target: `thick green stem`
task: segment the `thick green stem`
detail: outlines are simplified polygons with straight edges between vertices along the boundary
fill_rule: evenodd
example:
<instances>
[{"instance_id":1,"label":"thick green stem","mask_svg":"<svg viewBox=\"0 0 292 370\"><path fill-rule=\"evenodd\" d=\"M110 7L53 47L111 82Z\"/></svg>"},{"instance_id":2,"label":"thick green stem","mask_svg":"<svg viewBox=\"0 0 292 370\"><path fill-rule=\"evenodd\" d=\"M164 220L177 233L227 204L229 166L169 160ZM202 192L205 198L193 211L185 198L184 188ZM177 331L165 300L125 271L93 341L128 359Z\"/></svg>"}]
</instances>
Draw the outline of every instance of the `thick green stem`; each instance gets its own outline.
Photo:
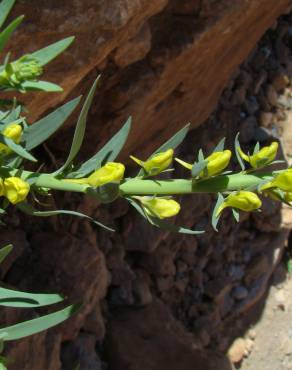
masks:
<instances>
[{"instance_id":1,"label":"thick green stem","mask_svg":"<svg viewBox=\"0 0 292 370\"><path fill-rule=\"evenodd\" d=\"M123 195L153 195L151 194L161 195L202 193L214 193L240 190L250 188L255 188L263 181L272 179L272 173L253 175L239 173L236 174L221 176L195 182L196 181L183 179L163 180L149 180L135 179L125 182L120 185L120 190Z\"/></svg>"},{"instance_id":2,"label":"thick green stem","mask_svg":"<svg viewBox=\"0 0 292 370\"><path fill-rule=\"evenodd\" d=\"M258 185L264 181L272 180L273 176L272 173L253 174L237 173L238 174L224 175L204 180L196 181L189 179L155 180L136 178L122 182L120 186L120 192L122 196L135 195L172 195L181 194L204 193L213 193L235 191L252 188L256 189ZM40 187L63 191L85 193L90 186L85 184L80 184L59 179L49 174L42 174L25 171L19 173L16 169L11 171L7 170L6 176L19 176L26 180L31 182L33 187Z\"/></svg>"}]
</instances>

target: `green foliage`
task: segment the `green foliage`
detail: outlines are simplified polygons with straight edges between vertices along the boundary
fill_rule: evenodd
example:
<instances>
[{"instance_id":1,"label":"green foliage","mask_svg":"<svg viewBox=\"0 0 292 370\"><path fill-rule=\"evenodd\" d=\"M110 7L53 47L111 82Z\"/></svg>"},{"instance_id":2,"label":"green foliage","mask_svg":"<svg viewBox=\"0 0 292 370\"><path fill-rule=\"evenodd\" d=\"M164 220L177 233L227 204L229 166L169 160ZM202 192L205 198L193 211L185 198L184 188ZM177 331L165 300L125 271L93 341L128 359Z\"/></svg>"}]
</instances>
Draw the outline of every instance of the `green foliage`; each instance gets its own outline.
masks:
<instances>
[{"instance_id":1,"label":"green foliage","mask_svg":"<svg viewBox=\"0 0 292 370\"><path fill-rule=\"evenodd\" d=\"M67 159L63 166L59 170L55 172L55 176L56 175L63 172L72 162L78 153L81 147L84 138L86 126L87 117L94 95L100 76L98 76L91 88L83 106L77 122L70 151Z\"/></svg>"}]
</instances>

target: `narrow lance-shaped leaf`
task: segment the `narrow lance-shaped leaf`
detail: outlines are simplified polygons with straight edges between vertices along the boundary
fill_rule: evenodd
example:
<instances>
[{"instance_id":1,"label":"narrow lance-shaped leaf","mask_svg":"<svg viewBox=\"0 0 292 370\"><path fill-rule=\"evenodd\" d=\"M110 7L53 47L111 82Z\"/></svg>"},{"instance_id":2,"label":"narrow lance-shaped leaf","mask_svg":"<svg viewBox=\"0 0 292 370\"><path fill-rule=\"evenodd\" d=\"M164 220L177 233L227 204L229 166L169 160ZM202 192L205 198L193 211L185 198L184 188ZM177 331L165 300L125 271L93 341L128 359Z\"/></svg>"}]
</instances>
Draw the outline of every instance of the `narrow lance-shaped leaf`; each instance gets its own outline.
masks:
<instances>
[{"instance_id":1,"label":"narrow lance-shaped leaf","mask_svg":"<svg viewBox=\"0 0 292 370\"><path fill-rule=\"evenodd\" d=\"M19 17L12 21L0 34L0 52L2 52L6 44L14 31L22 21L24 17L25 16L19 16Z\"/></svg>"},{"instance_id":2,"label":"narrow lance-shaped leaf","mask_svg":"<svg viewBox=\"0 0 292 370\"><path fill-rule=\"evenodd\" d=\"M25 146L28 151L36 147L45 141L61 127L77 106L81 100L81 96L72 100L61 106L51 113L45 117L36 122L32 125L28 126L24 131L23 138L25 142Z\"/></svg>"},{"instance_id":3,"label":"narrow lance-shaped leaf","mask_svg":"<svg viewBox=\"0 0 292 370\"><path fill-rule=\"evenodd\" d=\"M214 149L213 148L213 153L218 152L220 152L224 150L225 140L225 136L224 139L223 137Z\"/></svg>"},{"instance_id":4,"label":"narrow lance-shaped leaf","mask_svg":"<svg viewBox=\"0 0 292 370\"><path fill-rule=\"evenodd\" d=\"M54 92L59 92L63 91L62 87L61 87L58 85L50 82L39 80L37 81L26 81L21 84L21 87L26 91L35 91Z\"/></svg>"},{"instance_id":5,"label":"narrow lance-shaped leaf","mask_svg":"<svg viewBox=\"0 0 292 370\"><path fill-rule=\"evenodd\" d=\"M23 158L34 162L37 162L37 159L30 154L29 152L20 145L17 144L12 140L11 139L0 134L0 142L6 145L14 152Z\"/></svg>"},{"instance_id":6,"label":"narrow lance-shaped leaf","mask_svg":"<svg viewBox=\"0 0 292 370\"><path fill-rule=\"evenodd\" d=\"M258 141L255 146L253 151L253 155L257 153L258 153L259 149L260 151L260 145Z\"/></svg>"},{"instance_id":7,"label":"narrow lance-shaped leaf","mask_svg":"<svg viewBox=\"0 0 292 370\"><path fill-rule=\"evenodd\" d=\"M61 323L69 318L74 314L75 314L80 307L80 305L71 305L62 310L34 319L0 329L0 335L4 334L3 341L9 341L18 339L32 335L48 329L57 325Z\"/></svg>"},{"instance_id":8,"label":"narrow lance-shaped leaf","mask_svg":"<svg viewBox=\"0 0 292 370\"><path fill-rule=\"evenodd\" d=\"M239 164L243 172L245 169L245 165L238 151L238 148L240 148L239 137L239 132L238 132L235 138L235 153Z\"/></svg>"},{"instance_id":9,"label":"narrow lance-shaped leaf","mask_svg":"<svg viewBox=\"0 0 292 370\"><path fill-rule=\"evenodd\" d=\"M67 177L70 178L84 177L95 170L102 166L105 162L114 161L120 152L124 145L127 139L131 126L131 116L129 118L122 128L108 141L102 149L87 161L82 164L76 171L69 173Z\"/></svg>"},{"instance_id":10,"label":"narrow lance-shaped leaf","mask_svg":"<svg viewBox=\"0 0 292 370\"><path fill-rule=\"evenodd\" d=\"M21 113L21 109L22 109L20 105L9 111L9 112L1 121L4 123L11 123L16 120L19 119Z\"/></svg>"},{"instance_id":11,"label":"narrow lance-shaped leaf","mask_svg":"<svg viewBox=\"0 0 292 370\"><path fill-rule=\"evenodd\" d=\"M2 0L0 4L0 27L2 27L5 21L13 6L15 2L15 0Z\"/></svg>"},{"instance_id":12,"label":"narrow lance-shaped leaf","mask_svg":"<svg viewBox=\"0 0 292 370\"><path fill-rule=\"evenodd\" d=\"M22 202L17 204L17 208L18 208L23 212L30 215L41 217L47 217L59 215L69 215L77 217L83 218L109 231L114 232L115 230L99 222L87 215L83 214L84 213L68 210L60 210L44 211L40 211L36 210L30 205L26 203Z\"/></svg>"},{"instance_id":13,"label":"narrow lance-shaped leaf","mask_svg":"<svg viewBox=\"0 0 292 370\"><path fill-rule=\"evenodd\" d=\"M204 155L202 149L199 149L198 154L198 162L201 162L205 160Z\"/></svg>"},{"instance_id":14,"label":"narrow lance-shaped leaf","mask_svg":"<svg viewBox=\"0 0 292 370\"><path fill-rule=\"evenodd\" d=\"M240 215L238 210L234 208L232 208L232 212L233 216L237 223L238 222L239 222Z\"/></svg>"},{"instance_id":15,"label":"narrow lance-shaped leaf","mask_svg":"<svg viewBox=\"0 0 292 370\"><path fill-rule=\"evenodd\" d=\"M220 214L218 217L217 213L219 208L224 201L224 198L222 194L220 193L218 193L218 198L215 206L213 211L212 218L212 225L215 231L218 231L217 226L218 223L220 218Z\"/></svg>"},{"instance_id":16,"label":"narrow lance-shaped leaf","mask_svg":"<svg viewBox=\"0 0 292 370\"><path fill-rule=\"evenodd\" d=\"M29 293L18 291L13 290L0 287L0 306L13 307L29 308L46 306L58 303L64 300L63 296L56 294Z\"/></svg>"},{"instance_id":17,"label":"narrow lance-shaped leaf","mask_svg":"<svg viewBox=\"0 0 292 370\"><path fill-rule=\"evenodd\" d=\"M83 106L77 122L76 128L75 130L71 147L68 157L65 163L59 170L54 173L55 175L61 173L66 167L70 165L78 153L82 144L85 132L87 117L94 95L98 81L99 81L100 76L98 76L96 80L94 82L91 88Z\"/></svg>"},{"instance_id":18,"label":"narrow lance-shaped leaf","mask_svg":"<svg viewBox=\"0 0 292 370\"><path fill-rule=\"evenodd\" d=\"M205 161L195 163L192 167L191 173L193 178L197 177L203 170L207 167L208 161L204 160Z\"/></svg>"},{"instance_id":19,"label":"narrow lance-shaped leaf","mask_svg":"<svg viewBox=\"0 0 292 370\"><path fill-rule=\"evenodd\" d=\"M166 142L157 149L148 159L151 159L154 155L158 153L163 152L169 149L174 149L180 145L186 136L189 130L190 124L191 123L189 123L180 130ZM138 174L138 176L140 176L144 173L143 169L141 169Z\"/></svg>"},{"instance_id":20,"label":"narrow lance-shaped leaf","mask_svg":"<svg viewBox=\"0 0 292 370\"><path fill-rule=\"evenodd\" d=\"M0 265L3 262L8 255L9 254L10 254L13 249L13 248L12 244L10 244L5 246L0 249Z\"/></svg>"},{"instance_id":21,"label":"narrow lance-shaped leaf","mask_svg":"<svg viewBox=\"0 0 292 370\"><path fill-rule=\"evenodd\" d=\"M68 37L39 50L31 54L32 57L36 58L39 62L41 66L43 66L47 64L52 60L55 58L65 50L74 41L74 37Z\"/></svg>"}]
</instances>

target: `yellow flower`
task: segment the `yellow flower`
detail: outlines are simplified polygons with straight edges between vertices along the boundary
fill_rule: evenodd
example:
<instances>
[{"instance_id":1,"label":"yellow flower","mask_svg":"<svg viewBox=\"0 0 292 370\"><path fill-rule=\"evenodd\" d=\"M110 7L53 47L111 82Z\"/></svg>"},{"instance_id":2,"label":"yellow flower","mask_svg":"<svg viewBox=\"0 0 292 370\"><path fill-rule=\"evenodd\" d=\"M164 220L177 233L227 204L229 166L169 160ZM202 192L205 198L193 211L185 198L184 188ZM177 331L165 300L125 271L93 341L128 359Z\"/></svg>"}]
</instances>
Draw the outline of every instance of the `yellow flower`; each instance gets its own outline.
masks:
<instances>
[{"instance_id":1,"label":"yellow flower","mask_svg":"<svg viewBox=\"0 0 292 370\"><path fill-rule=\"evenodd\" d=\"M3 180L4 179L0 178L0 196L3 196L4 194L4 185Z\"/></svg>"},{"instance_id":2,"label":"yellow flower","mask_svg":"<svg viewBox=\"0 0 292 370\"><path fill-rule=\"evenodd\" d=\"M271 181L267 183L261 187L261 191L272 188L277 188L284 191L288 192L292 192L292 169L289 169L279 174Z\"/></svg>"},{"instance_id":3,"label":"yellow flower","mask_svg":"<svg viewBox=\"0 0 292 370\"><path fill-rule=\"evenodd\" d=\"M123 179L125 170L125 166L123 164L114 162L109 162L105 164L105 165L98 169L93 173L86 179L86 183L93 187L97 187L105 184L111 182L119 182Z\"/></svg>"},{"instance_id":4,"label":"yellow flower","mask_svg":"<svg viewBox=\"0 0 292 370\"><path fill-rule=\"evenodd\" d=\"M284 197L285 201L289 203L292 202L292 192L286 192L284 195Z\"/></svg>"},{"instance_id":5,"label":"yellow flower","mask_svg":"<svg viewBox=\"0 0 292 370\"><path fill-rule=\"evenodd\" d=\"M16 177L9 177L4 180L4 194L7 199L13 204L16 204L23 201L26 198L28 194L30 189L30 185L26 182L20 178Z\"/></svg>"},{"instance_id":6,"label":"yellow flower","mask_svg":"<svg viewBox=\"0 0 292 370\"><path fill-rule=\"evenodd\" d=\"M180 206L179 203L174 200L170 199L160 198L142 197L138 197L141 202L144 209L150 216L154 216L159 218L162 219L170 217L172 217L178 214L180 210Z\"/></svg>"},{"instance_id":7,"label":"yellow flower","mask_svg":"<svg viewBox=\"0 0 292 370\"><path fill-rule=\"evenodd\" d=\"M217 212L216 216L218 217L224 208L230 207L238 209L249 212L257 209L261 207L262 203L258 196L254 193L249 191L238 191L240 192L230 194L224 201L218 209Z\"/></svg>"},{"instance_id":8,"label":"yellow flower","mask_svg":"<svg viewBox=\"0 0 292 370\"><path fill-rule=\"evenodd\" d=\"M17 144L19 144L21 139L22 133L22 126L18 124L13 124L13 123L9 125L3 130L2 135L9 138L15 142ZM2 143L0 143L0 152L7 154L11 153L12 151L8 146Z\"/></svg>"},{"instance_id":9,"label":"yellow flower","mask_svg":"<svg viewBox=\"0 0 292 370\"><path fill-rule=\"evenodd\" d=\"M277 153L278 147L278 142L273 142L268 146L264 147L261 149L256 153L250 156L245 154L240 148L237 148L237 150L240 155L246 162L250 163L251 167L254 168L258 168L263 167L272 162L275 158Z\"/></svg>"},{"instance_id":10,"label":"yellow flower","mask_svg":"<svg viewBox=\"0 0 292 370\"><path fill-rule=\"evenodd\" d=\"M201 172L200 171L199 177L205 177L205 170L207 173L207 177L213 176L218 174L222 172L228 165L230 161L231 155L231 151L229 150L223 150L225 151L215 152L213 153L205 159L208 163L207 164L206 169ZM175 158L176 161L186 168L190 170L192 169L192 164L183 161L177 158Z\"/></svg>"},{"instance_id":11,"label":"yellow flower","mask_svg":"<svg viewBox=\"0 0 292 370\"><path fill-rule=\"evenodd\" d=\"M136 162L139 165L144 168L145 172L150 175L156 175L160 173L164 170L168 168L172 162L174 153L173 149L169 149L164 152L158 153L156 154L151 158L144 162L137 158L133 156L129 157Z\"/></svg>"}]
</instances>

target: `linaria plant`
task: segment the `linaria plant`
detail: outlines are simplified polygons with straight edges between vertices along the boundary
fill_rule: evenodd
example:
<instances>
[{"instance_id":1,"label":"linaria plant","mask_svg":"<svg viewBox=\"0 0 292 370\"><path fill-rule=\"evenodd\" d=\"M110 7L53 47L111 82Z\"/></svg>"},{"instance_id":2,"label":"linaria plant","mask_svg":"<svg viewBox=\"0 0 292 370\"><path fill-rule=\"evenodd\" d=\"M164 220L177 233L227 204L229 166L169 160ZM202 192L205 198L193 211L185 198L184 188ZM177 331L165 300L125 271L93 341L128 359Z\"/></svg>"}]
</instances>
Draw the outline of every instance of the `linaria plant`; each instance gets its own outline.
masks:
<instances>
[{"instance_id":1,"label":"linaria plant","mask_svg":"<svg viewBox=\"0 0 292 370\"><path fill-rule=\"evenodd\" d=\"M27 161L38 162L31 151L44 142L61 127L80 102L80 96L66 103L32 125L28 125L20 107L15 101L10 109L0 111L0 199L2 203L1 214L5 214L7 208L13 206L27 214L42 217L61 214L66 214L83 218L110 231L114 230L89 216L73 210L43 210L36 208L33 201L38 194L50 196L54 191L84 193L101 203L110 203L121 197L131 204L144 219L154 226L174 232L193 235L203 233L203 230L191 230L166 220L179 214L181 207L175 196L199 193L216 193L218 198L214 208L211 222L215 230L223 212L230 208L236 221L239 222L239 211L252 212L260 211L262 195L290 205L292 201L292 169L273 171L269 166L275 163L279 143L273 142L262 149L257 143L252 153L243 153L236 135L234 151L241 168L241 171L233 172L228 170L232 152L224 147L224 139L214 148L213 152L205 155L201 149L193 162L189 164L180 158L175 158L175 150L182 143L189 129L189 125L185 126L147 158L141 159L131 156L133 162L138 168L136 176L125 177L125 165L115 160L127 140L131 125L131 117L122 127L97 153L83 163L78 163L77 156L82 144L86 127L87 116L99 79L97 78L86 97L79 116L68 157L60 168L53 173L25 170ZM60 86L39 80L46 64L69 46L73 39L68 38L11 62L9 54L5 57L4 63L0 68L0 90L5 91L16 90L24 93L31 90L60 91ZM48 315L26 322L0 329L0 342L17 339L33 334L57 324L70 316L79 307L74 305ZM63 297L57 294L31 294L0 288L0 305L11 307L38 307L63 301ZM4 48L14 29L21 23L21 16L8 25L0 34L0 52ZM174 174L172 179L161 179L160 175L172 169L173 160L185 168L185 178L176 178ZM13 0L3 0L0 4L0 26L2 26L14 2ZM0 263L12 249L10 245L0 249Z\"/></svg>"}]
</instances>

